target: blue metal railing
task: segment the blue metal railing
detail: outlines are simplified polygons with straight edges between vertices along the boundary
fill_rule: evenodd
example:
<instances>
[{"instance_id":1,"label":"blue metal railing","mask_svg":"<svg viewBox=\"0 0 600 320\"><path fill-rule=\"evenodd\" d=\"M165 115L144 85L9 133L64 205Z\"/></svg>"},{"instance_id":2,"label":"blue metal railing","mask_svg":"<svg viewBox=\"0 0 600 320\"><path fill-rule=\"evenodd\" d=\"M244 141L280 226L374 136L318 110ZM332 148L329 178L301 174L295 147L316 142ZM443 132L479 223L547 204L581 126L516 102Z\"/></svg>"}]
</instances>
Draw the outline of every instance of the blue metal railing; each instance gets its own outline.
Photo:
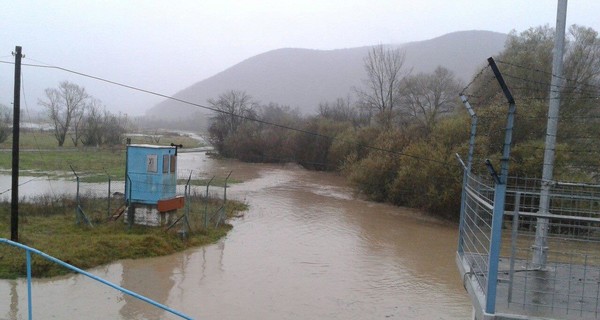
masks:
<instances>
[{"instance_id":1,"label":"blue metal railing","mask_svg":"<svg viewBox=\"0 0 600 320\"><path fill-rule=\"evenodd\" d=\"M193 319L193 318L159 303L155 301L103 279L81 269L69 264L38 250L16 242L4 238L0 238L0 245L2 243L22 249L26 251L27 276L28 304L28 319L32 319L31 277L31 251L45 259L60 265L73 271L81 274L124 293L157 307L165 311L185 319Z\"/></svg>"}]
</instances>

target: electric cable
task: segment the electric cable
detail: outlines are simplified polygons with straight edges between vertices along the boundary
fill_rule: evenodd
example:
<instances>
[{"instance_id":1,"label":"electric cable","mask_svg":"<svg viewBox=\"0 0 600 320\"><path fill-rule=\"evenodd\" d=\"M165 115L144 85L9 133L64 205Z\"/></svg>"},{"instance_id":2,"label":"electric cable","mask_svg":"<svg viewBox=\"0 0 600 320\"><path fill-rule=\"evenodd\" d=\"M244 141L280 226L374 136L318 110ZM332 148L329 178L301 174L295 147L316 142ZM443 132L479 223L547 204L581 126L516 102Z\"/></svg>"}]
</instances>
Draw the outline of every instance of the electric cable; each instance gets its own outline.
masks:
<instances>
[{"instance_id":1,"label":"electric cable","mask_svg":"<svg viewBox=\"0 0 600 320\"><path fill-rule=\"evenodd\" d=\"M22 65L32 67L54 69L74 74L118 86L156 96L170 100L176 101L185 104L219 113L224 114L242 119L276 127L309 135L314 136L333 141L337 138L325 135L315 132L283 125L230 112L188 101L153 91L140 88L114 81L80 72L57 66L48 65L32 64L23 63ZM406 157L415 158L415 159L449 165L448 163L433 159L429 159L400 152L368 145L360 144L356 145L372 150ZM13 64L15 63L4 61L0 61L0 63L6 63Z\"/></svg>"}]
</instances>

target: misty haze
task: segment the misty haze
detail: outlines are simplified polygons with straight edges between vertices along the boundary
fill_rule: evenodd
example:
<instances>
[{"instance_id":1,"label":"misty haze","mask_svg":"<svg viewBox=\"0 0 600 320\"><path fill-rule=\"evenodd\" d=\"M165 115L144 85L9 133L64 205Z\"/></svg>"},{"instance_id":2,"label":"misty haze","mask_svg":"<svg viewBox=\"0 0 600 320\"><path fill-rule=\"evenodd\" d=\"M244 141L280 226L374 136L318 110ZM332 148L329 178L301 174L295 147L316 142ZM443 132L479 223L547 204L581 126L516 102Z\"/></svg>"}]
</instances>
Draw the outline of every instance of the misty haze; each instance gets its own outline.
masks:
<instances>
[{"instance_id":1,"label":"misty haze","mask_svg":"<svg viewBox=\"0 0 600 320\"><path fill-rule=\"evenodd\" d=\"M598 1L567 1L532 2L352 0L312 1L285 0L123 1L116 2L59 0L48 2L7 2L2 5L0 68L0 297L0 319L48 318L67 319L591 319L599 319L600 168L600 26Z\"/></svg>"}]
</instances>

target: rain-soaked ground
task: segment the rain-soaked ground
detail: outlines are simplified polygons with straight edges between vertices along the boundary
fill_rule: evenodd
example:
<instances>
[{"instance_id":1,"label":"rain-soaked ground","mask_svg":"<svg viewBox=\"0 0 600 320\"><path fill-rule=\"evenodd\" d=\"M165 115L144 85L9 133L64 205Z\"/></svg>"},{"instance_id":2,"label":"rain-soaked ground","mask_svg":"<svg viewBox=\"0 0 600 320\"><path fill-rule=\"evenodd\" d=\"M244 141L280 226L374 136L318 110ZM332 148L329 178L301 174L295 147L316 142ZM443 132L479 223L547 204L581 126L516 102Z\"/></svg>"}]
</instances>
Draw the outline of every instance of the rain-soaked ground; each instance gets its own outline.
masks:
<instances>
[{"instance_id":1,"label":"rain-soaked ground","mask_svg":"<svg viewBox=\"0 0 600 320\"><path fill-rule=\"evenodd\" d=\"M174 308L197 319L465 319L471 315L471 306L454 263L458 226L420 217L418 213L405 209L356 199L342 177L327 173L307 171L292 165L243 164L236 161L207 159L202 153L181 153L179 157L179 167L184 176L191 170L202 176L223 175L233 171L232 178L245 182L232 185L227 196L247 202L251 208L243 216L232 221L234 227L227 237L213 245L159 258L120 261L90 270L94 274ZM162 311L79 275L33 281L33 314L35 319L176 319ZM27 319L26 282L20 279L13 281L0 281L0 319Z\"/></svg>"}]
</instances>

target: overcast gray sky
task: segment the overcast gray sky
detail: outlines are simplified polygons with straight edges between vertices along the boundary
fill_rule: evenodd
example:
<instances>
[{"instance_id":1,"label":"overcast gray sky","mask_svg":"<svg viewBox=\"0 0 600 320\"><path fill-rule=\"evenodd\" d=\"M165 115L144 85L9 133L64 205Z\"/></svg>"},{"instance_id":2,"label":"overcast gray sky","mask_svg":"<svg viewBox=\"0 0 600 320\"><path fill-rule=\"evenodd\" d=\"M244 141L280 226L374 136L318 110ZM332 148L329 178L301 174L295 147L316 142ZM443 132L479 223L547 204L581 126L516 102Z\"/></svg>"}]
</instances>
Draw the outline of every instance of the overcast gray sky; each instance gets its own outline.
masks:
<instances>
[{"instance_id":1,"label":"overcast gray sky","mask_svg":"<svg viewBox=\"0 0 600 320\"><path fill-rule=\"evenodd\" d=\"M64 0L42 1L16 1L0 0L0 61L15 61L11 54L16 45L23 46L24 63L42 63L58 66L169 95L257 54L284 47L319 49L332 49L426 40L456 31L473 30L487 30L507 33L514 29L519 32L534 26L547 24L555 26L557 0L462 0L448 1L438 0L214 0L140 1L123 0L109 1ZM23 109L35 110L45 88L56 87L59 81L68 80L84 86L90 94L102 100L111 111L138 115L159 102L160 98L131 91L57 70L23 67L24 94L21 103ZM600 30L600 0L571 0L568 8L567 25L578 24ZM0 63L0 104L11 106L13 98L13 65Z\"/></svg>"}]
</instances>

